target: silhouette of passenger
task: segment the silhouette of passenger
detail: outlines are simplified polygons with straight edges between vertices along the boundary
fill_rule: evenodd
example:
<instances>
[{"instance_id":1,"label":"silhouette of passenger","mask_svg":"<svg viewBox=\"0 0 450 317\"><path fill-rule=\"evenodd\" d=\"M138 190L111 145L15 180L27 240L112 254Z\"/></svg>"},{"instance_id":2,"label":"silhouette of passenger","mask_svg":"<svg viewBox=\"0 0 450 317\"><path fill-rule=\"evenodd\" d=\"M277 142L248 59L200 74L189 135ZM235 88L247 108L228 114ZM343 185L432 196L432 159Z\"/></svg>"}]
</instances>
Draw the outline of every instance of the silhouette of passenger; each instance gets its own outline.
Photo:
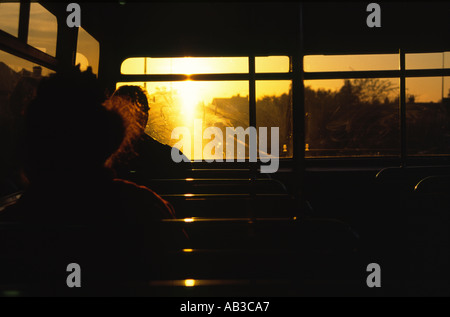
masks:
<instances>
[{"instance_id":1,"label":"silhouette of passenger","mask_svg":"<svg viewBox=\"0 0 450 317\"><path fill-rule=\"evenodd\" d=\"M0 117L0 126L2 130L1 137L1 146L2 152L0 165L2 170L0 177L1 182L0 187L0 197L6 195L23 190L28 183L22 172L21 151L23 151L24 117L24 112L31 100L35 97L37 88L39 81L37 78L29 77L22 77L18 82L12 92L6 107L6 113L2 113Z\"/></svg>"},{"instance_id":2,"label":"silhouette of passenger","mask_svg":"<svg viewBox=\"0 0 450 317\"><path fill-rule=\"evenodd\" d=\"M25 171L31 183L17 203L0 213L0 222L13 222L32 226L33 230L24 232L24 250L17 250L25 253L28 260L25 275L39 285L48 284L50 278L59 286L66 287L66 266L72 262L80 265L87 280L102 286L119 284L126 281L145 278L151 271L156 255L165 246L184 242L181 232L172 232L161 230L161 219L174 218L174 211L170 204L149 189L131 182L113 178L113 173L104 167L105 161L120 146L124 133L123 121L119 114L107 109L103 104L105 98L92 71L82 72L77 68L55 74L41 81L36 96L25 112ZM37 234L35 228L45 228Z\"/></svg>"},{"instance_id":3,"label":"silhouette of passenger","mask_svg":"<svg viewBox=\"0 0 450 317\"><path fill-rule=\"evenodd\" d=\"M161 143L144 132L147 125L149 117L149 106L146 94L139 86L120 86L114 93L110 99L112 108L120 113L125 120L125 137L119 149L110 159L108 163L116 170L118 176L126 179L130 178L139 182L151 179L168 178L181 178L186 177L187 171L191 168L191 164L185 156L182 162L178 163L173 162L171 154L172 147ZM133 175L129 174L133 171Z\"/></svg>"}]
</instances>

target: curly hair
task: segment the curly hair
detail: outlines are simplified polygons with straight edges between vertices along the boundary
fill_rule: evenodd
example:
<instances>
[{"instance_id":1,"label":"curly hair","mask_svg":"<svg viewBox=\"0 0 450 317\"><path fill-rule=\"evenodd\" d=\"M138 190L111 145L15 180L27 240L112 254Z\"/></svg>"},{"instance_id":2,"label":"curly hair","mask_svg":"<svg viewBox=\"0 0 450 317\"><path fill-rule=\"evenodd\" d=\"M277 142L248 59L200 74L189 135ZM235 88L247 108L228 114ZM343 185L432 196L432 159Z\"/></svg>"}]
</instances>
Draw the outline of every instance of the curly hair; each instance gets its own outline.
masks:
<instances>
[{"instance_id":1,"label":"curly hair","mask_svg":"<svg viewBox=\"0 0 450 317\"><path fill-rule=\"evenodd\" d=\"M140 86L122 86L116 90L109 100L105 104L106 107L119 113L124 120L125 130L124 138L119 148L108 160L106 164L109 167L116 167L120 165L126 165L129 161L138 156L135 148L138 141L143 135L148 119L148 113L149 109L147 95L145 91Z\"/></svg>"}]
</instances>

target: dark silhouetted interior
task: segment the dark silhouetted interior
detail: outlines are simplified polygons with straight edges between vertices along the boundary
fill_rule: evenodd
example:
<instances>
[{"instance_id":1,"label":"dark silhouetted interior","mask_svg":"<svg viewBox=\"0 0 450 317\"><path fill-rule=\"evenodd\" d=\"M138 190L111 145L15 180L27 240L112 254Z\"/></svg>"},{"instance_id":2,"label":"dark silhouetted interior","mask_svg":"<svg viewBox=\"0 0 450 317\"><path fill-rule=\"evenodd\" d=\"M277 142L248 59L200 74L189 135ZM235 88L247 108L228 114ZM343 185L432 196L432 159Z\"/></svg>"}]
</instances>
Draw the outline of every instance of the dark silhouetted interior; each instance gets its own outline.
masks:
<instances>
[{"instance_id":1,"label":"dark silhouetted interior","mask_svg":"<svg viewBox=\"0 0 450 317\"><path fill-rule=\"evenodd\" d=\"M125 129L121 116L101 106L104 95L99 96L88 83L92 78L80 78L79 89L87 89L90 93L77 93L77 85L65 86L64 74L73 71L78 29L66 26L66 4L42 0L42 5L58 18L56 58L26 44L21 26L17 38L0 30L0 50L51 69L61 78L51 92L45 92L45 79L25 118L25 137L28 179L22 180L17 166L9 165L16 145L6 142L12 154L5 158L0 176L13 181L14 187L5 181L4 197L0 197L0 297L18 291L19 296L91 296L114 295L161 296L450 296L449 259L450 151L437 155L408 155L405 108L414 102L414 96L407 101L406 77L449 77L450 69L405 70L405 54L450 51L450 43L446 38L450 29L450 4L446 2L378 2L382 9L382 28L369 28L366 24L366 3L358 2L164 2L115 1L111 2L80 2L82 27L100 43L98 82L100 91L112 96L118 82L174 81L186 75L129 75L120 73L122 62L129 57L207 57L242 56L250 58L248 74L191 75L192 80L246 80L249 84L249 125L255 124L256 112L255 82L266 80L291 80L293 157L280 160L280 169L274 174L260 174L260 162L192 162L187 170L167 177L133 170L117 175L128 180L118 180L102 165L120 145ZM398 151L393 155L307 157L305 116L308 98L305 80L398 78L398 95L394 101L387 99L383 109L394 109ZM302 69L305 55L350 55L354 54L399 54L399 69L383 71L306 72ZM254 69L255 56L289 56L291 70L286 74L257 74ZM86 286L79 289L66 287L67 263L79 263L83 273L86 266ZM367 286L367 265L378 262L382 271L382 288ZM448 112L450 94L439 103ZM445 150L450 150L446 135L441 144Z\"/></svg>"}]
</instances>

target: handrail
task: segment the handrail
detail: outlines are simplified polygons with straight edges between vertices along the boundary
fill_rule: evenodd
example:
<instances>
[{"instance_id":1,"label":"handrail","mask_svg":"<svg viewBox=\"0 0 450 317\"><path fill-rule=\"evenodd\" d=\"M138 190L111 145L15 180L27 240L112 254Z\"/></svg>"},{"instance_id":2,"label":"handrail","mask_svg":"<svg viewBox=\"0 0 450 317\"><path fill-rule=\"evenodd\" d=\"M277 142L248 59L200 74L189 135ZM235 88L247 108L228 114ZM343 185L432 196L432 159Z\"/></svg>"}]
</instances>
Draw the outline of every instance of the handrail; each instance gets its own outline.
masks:
<instances>
[{"instance_id":1,"label":"handrail","mask_svg":"<svg viewBox=\"0 0 450 317\"><path fill-rule=\"evenodd\" d=\"M166 197L191 198L202 198L207 199L207 198L211 199L218 198L250 198L254 196L262 198L263 197L291 197L291 195L286 193L273 194L261 193L252 194L248 193L224 194L219 194L215 193L211 194L207 193L185 193L183 194L161 194L160 196L164 198Z\"/></svg>"},{"instance_id":2,"label":"handrail","mask_svg":"<svg viewBox=\"0 0 450 317\"><path fill-rule=\"evenodd\" d=\"M430 186L430 181L436 180L441 185L439 189L441 190L433 191L431 192L436 193L442 193L442 189L446 189L447 194L450 190L450 175L431 175L422 179L415 185L414 190L415 193L422 193L427 191L427 190L426 186ZM428 190L430 189L429 187Z\"/></svg>"},{"instance_id":3,"label":"handrail","mask_svg":"<svg viewBox=\"0 0 450 317\"><path fill-rule=\"evenodd\" d=\"M294 222L299 219L296 217L289 217L267 218L269 217L261 218L250 218L246 217L238 218L215 218L193 217L188 218L166 219L162 219L162 222L185 223L204 222L208 222L212 223L217 222L217 223L224 222L250 223L263 222Z\"/></svg>"},{"instance_id":4,"label":"handrail","mask_svg":"<svg viewBox=\"0 0 450 317\"><path fill-rule=\"evenodd\" d=\"M9 206L10 206L17 202L23 194L22 190L18 192L16 192L3 197L0 197L0 212L1 212Z\"/></svg>"}]
</instances>

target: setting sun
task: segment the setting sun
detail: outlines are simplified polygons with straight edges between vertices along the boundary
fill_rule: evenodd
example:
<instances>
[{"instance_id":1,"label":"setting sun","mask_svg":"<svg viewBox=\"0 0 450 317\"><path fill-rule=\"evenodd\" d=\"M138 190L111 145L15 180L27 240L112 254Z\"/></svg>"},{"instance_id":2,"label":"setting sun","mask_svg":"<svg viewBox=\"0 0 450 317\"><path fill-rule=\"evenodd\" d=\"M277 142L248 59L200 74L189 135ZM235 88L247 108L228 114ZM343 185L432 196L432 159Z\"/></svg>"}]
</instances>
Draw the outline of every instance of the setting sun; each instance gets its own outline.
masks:
<instances>
[{"instance_id":1,"label":"setting sun","mask_svg":"<svg viewBox=\"0 0 450 317\"><path fill-rule=\"evenodd\" d=\"M186 123L189 124L193 119L197 104L200 98L197 88L192 81L188 80L183 82L180 86L178 91L181 97L181 103L182 105L181 114L183 114L186 120Z\"/></svg>"}]
</instances>

